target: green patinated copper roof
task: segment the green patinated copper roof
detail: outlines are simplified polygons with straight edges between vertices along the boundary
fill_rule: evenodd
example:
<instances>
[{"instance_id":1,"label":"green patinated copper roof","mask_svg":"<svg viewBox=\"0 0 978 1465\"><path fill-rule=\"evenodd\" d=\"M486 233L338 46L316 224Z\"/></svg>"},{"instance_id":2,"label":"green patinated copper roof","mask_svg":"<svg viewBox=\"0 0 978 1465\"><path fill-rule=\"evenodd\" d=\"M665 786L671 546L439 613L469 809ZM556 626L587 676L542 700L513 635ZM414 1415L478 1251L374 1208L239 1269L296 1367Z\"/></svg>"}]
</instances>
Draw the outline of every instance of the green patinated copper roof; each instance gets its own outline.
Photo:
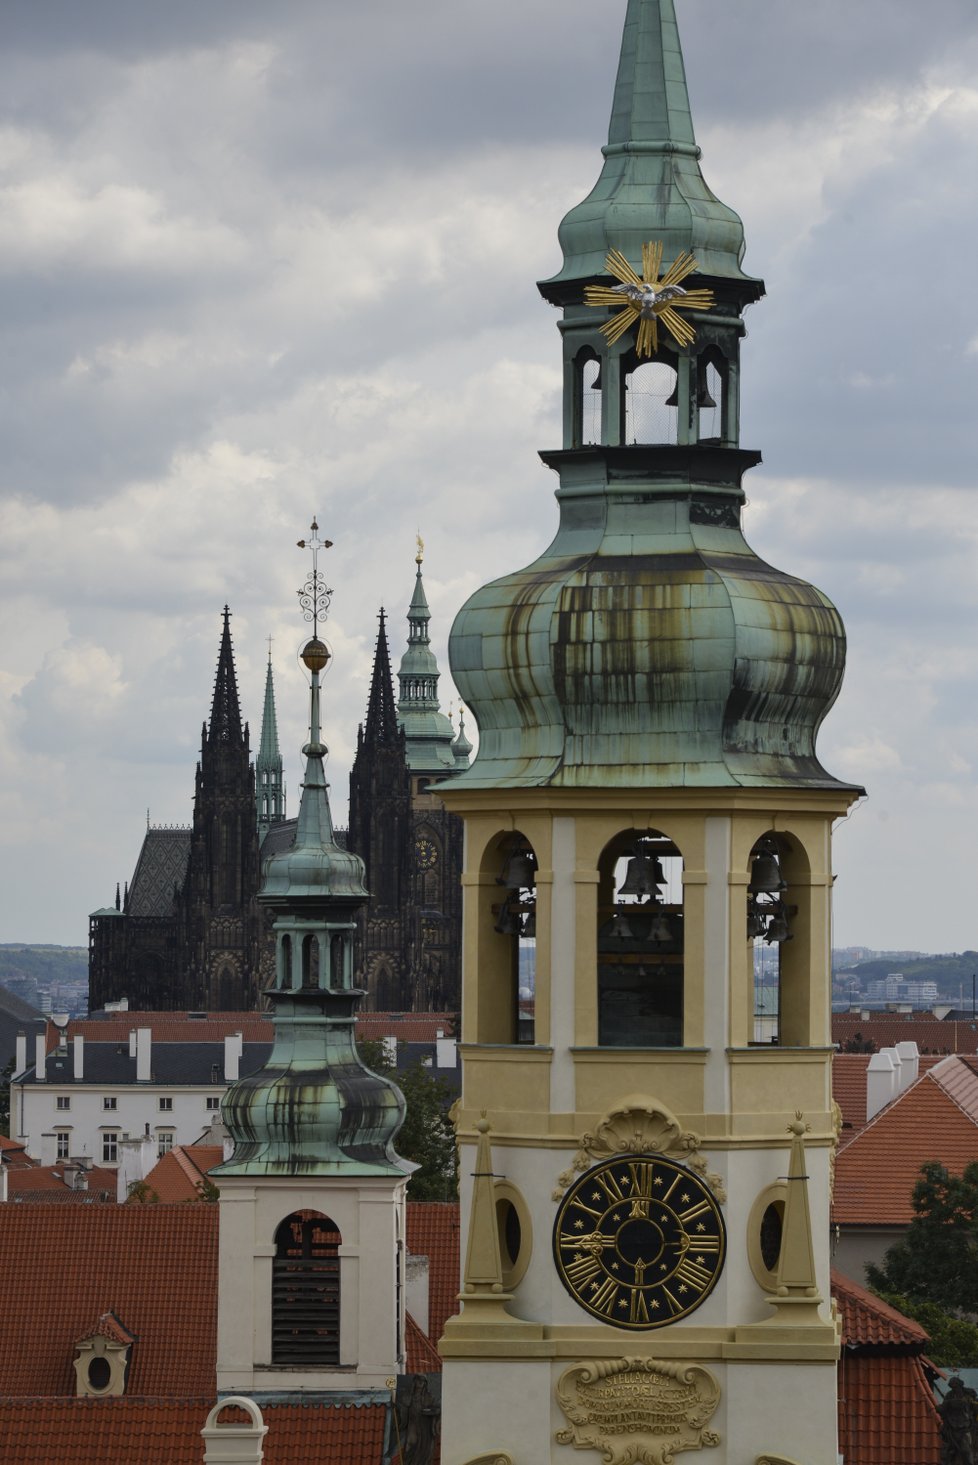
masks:
<instances>
[{"instance_id":1,"label":"green patinated copper roof","mask_svg":"<svg viewBox=\"0 0 978 1465\"><path fill-rule=\"evenodd\" d=\"M327 750L321 736L319 671L311 670L310 738L304 749L307 761L294 844L268 860L259 900L276 915L277 977L266 993L272 1008L274 1047L263 1068L229 1087L222 1104L223 1119L234 1144L233 1156L214 1173L247 1176L407 1175L412 1167L397 1156L392 1143L405 1115L404 1098L394 1083L364 1067L355 1045L356 1010L364 993L345 984L356 916L368 898L361 858L339 847L333 832L324 767ZM308 940L318 941L319 961L294 961L294 957ZM334 974L331 958L334 941L347 953Z\"/></svg>"},{"instance_id":2,"label":"green patinated copper roof","mask_svg":"<svg viewBox=\"0 0 978 1465\"><path fill-rule=\"evenodd\" d=\"M743 224L736 213L718 200L703 180L690 110L684 66L673 0L629 0L607 146L602 149L605 160L598 182L588 197L565 216L558 233L565 260L559 273L544 285L605 275L605 257L612 246L620 250L638 268L641 264L643 242L661 239L667 263L684 250L695 255L702 275L747 279L740 267L745 248Z\"/></svg>"},{"instance_id":3,"label":"green patinated copper roof","mask_svg":"<svg viewBox=\"0 0 978 1465\"><path fill-rule=\"evenodd\" d=\"M398 671L399 697L397 705L398 721L405 731L407 763L412 772L448 774L455 769L456 761L453 749L454 730L450 719L440 711L438 696L439 668L430 644L430 614L423 583L420 558L418 559L415 585L407 617L409 630L408 645L402 657Z\"/></svg>"},{"instance_id":4,"label":"green patinated copper roof","mask_svg":"<svg viewBox=\"0 0 978 1465\"><path fill-rule=\"evenodd\" d=\"M534 564L477 591L458 614L449 643L454 681L479 722L479 752L470 770L459 775L458 786L630 787L834 785L815 757L815 733L841 687L846 644L841 618L821 591L758 560L742 535L734 506L724 522L701 522L690 498L649 496L616 503L606 495L562 504L562 523L554 543Z\"/></svg>"}]
</instances>

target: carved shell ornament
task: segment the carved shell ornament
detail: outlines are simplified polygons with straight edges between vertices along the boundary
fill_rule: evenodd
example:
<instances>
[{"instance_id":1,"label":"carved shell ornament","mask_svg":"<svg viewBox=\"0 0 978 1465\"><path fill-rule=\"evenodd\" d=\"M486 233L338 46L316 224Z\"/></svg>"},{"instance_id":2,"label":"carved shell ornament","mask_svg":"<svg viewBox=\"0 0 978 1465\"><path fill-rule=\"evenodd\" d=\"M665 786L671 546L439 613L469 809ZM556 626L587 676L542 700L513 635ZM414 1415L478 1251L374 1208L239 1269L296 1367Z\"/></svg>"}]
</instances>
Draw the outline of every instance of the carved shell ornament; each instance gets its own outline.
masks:
<instances>
[{"instance_id":1,"label":"carved shell ornament","mask_svg":"<svg viewBox=\"0 0 978 1465\"><path fill-rule=\"evenodd\" d=\"M715 302L712 289L685 289L680 282L697 269L697 261L688 253L682 251L660 279L663 248L661 241L643 244L643 274L639 276L622 253L614 248L607 254L605 265L607 271L621 282L616 286L590 285L584 289L585 304L594 307L619 306L620 310L599 328L613 345L637 322L636 351L639 357L652 357L659 349L658 326L659 320L680 347L688 346L695 338L695 330L677 311L682 310L709 310Z\"/></svg>"},{"instance_id":2,"label":"carved shell ornament","mask_svg":"<svg viewBox=\"0 0 978 1465\"><path fill-rule=\"evenodd\" d=\"M559 1202L577 1174L585 1170L596 1161L626 1154L661 1154L678 1160L699 1175L720 1203L727 1201L723 1177L709 1171L706 1158L699 1154L700 1138L692 1131L684 1131L675 1117L666 1107L655 1100L644 1096L630 1096L606 1115L593 1133L584 1133L569 1168L560 1174L551 1199Z\"/></svg>"}]
</instances>

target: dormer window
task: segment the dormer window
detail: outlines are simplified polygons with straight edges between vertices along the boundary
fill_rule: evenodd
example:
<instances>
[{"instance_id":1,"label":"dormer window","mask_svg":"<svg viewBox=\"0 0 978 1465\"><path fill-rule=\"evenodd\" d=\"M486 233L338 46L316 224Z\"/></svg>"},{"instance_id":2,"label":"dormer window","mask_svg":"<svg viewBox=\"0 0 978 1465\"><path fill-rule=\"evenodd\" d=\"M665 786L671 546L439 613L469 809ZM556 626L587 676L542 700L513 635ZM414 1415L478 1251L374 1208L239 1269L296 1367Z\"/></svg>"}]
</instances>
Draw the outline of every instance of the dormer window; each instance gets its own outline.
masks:
<instances>
[{"instance_id":1,"label":"dormer window","mask_svg":"<svg viewBox=\"0 0 978 1465\"><path fill-rule=\"evenodd\" d=\"M112 1312L105 1312L98 1320L90 1332L75 1344L76 1357L74 1363L76 1378L76 1392L79 1397L118 1397L125 1393L132 1346L137 1339Z\"/></svg>"}]
</instances>

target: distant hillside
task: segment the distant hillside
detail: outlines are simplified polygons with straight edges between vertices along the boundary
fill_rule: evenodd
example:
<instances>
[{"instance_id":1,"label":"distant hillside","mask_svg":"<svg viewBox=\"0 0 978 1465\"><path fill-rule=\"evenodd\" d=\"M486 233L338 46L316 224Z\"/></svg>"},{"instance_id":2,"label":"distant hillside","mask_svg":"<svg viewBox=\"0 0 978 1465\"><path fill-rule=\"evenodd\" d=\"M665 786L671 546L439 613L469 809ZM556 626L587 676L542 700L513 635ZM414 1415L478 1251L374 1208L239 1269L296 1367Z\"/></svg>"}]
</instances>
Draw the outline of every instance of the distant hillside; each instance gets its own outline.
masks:
<instances>
[{"instance_id":1,"label":"distant hillside","mask_svg":"<svg viewBox=\"0 0 978 1465\"><path fill-rule=\"evenodd\" d=\"M0 984L4 985L12 980L25 979L44 986L67 981L83 981L87 980L88 954L86 947L66 947L50 945L22 945L13 943L0 945Z\"/></svg>"},{"instance_id":2,"label":"distant hillside","mask_svg":"<svg viewBox=\"0 0 978 1465\"><path fill-rule=\"evenodd\" d=\"M978 972L978 951L968 950L961 953L925 956L915 960L884 959L859 962L850 969L857 973L861 985L883 978L898 971L907 981L935 981L942 996L957 998L960 988L970 997L972 976Z\"/></svg>"}]
</instances>

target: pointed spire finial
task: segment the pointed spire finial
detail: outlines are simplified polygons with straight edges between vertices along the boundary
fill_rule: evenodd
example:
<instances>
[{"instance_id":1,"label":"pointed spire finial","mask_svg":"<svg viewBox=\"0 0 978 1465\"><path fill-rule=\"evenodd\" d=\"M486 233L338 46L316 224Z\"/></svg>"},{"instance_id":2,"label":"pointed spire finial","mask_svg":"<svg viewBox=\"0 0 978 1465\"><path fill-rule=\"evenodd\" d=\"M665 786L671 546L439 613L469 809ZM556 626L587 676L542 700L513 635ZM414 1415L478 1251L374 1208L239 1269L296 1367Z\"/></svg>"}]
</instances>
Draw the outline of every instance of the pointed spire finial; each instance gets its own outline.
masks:
<instances>
[{"instance_id":1,"label":"pointed spire finial","mask_svg":"<svg viewBox=\"0 0 978 1465\"><path fill-rule=\"evenodd\" d=\"M297 540L297 546L301 549L310 549L312 556L312 572L298 592L299 599L304 619L313 623L313 639L318 639L318 624L320 619L325 620L333 591L326 585L324 574L318 568L318 551L332 547L333 541L319 539L319 525L314 516L310 527L311 538Z\"/></svg>"},{"instance_id":2,"label":"pointed spire finial","mask_svg":"<svg viewBox=\"0 0 978 1465\"><path fill-rule=\"evenodd\" d=\"M419 528L416 534L416 562L420 571L420 567L423 561L424 551L424 541L420 534Z\"/></svg>"}]
</instances>

